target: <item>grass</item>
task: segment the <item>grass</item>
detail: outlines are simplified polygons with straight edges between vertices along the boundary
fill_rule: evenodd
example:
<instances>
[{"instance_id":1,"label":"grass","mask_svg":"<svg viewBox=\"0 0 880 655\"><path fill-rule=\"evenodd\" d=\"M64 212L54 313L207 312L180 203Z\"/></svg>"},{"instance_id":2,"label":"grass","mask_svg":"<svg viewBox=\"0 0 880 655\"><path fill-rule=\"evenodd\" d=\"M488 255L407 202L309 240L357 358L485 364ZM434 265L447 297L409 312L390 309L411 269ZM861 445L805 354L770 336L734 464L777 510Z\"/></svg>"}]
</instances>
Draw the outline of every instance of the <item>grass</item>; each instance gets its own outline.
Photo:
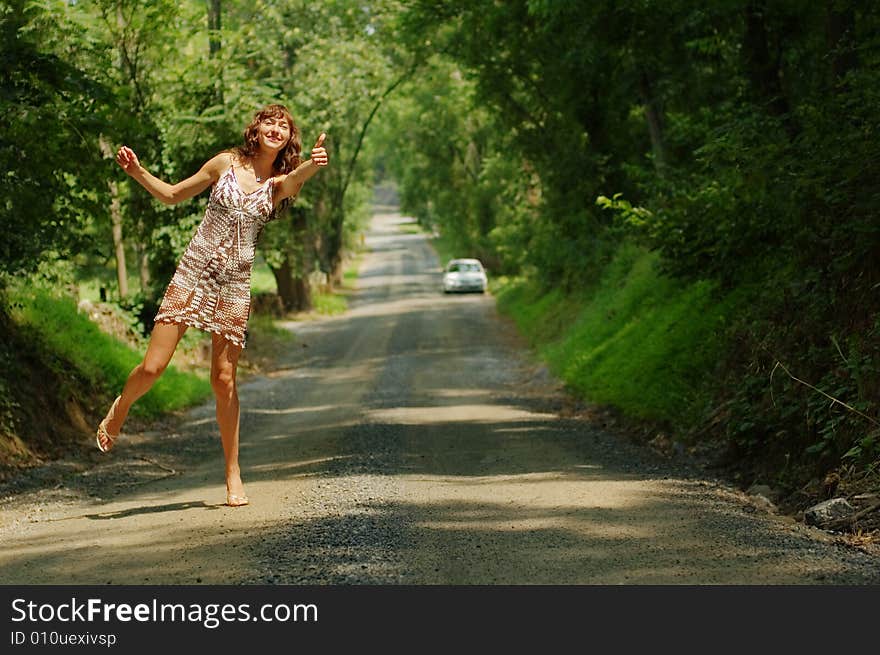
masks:
<instances>
[{"instance_id":1,"label":"grass","mask_svg":"<svg viewBox=\"0 0 880 655\"><path fill-rule=\"evenodd\" d=\"M118 393L124 384L130 371L141 361L143 353L103 331L85 315L78 311L73 299L38 287L12 289L10 296L13 319L43 344L44 349L66 365L72 366L96 388L112 395ZM138 401L133 410L134 414L146 417L152 417L191 405L207 397L212 392L206 375L193 372L182 372L170 365L151 391Z\"/></svg>"},{"instance_id":2,"label":"grass","mask_svg":"<svg viewBox=\"0 0 880 655\"><path fill-rule=\"evenodd\" d=\"M277 320L270 315L264 314L252 314L248 321L248 333L249 339L248 348L250 348L250 342L255 336L259 337L276 339L284 341L290 341L295 340L295 335L289 330L279 326Z\"/></svg>"},{"instance_id":3,"label":"grass","mask_svg":"<svg viewBox=\"0 0 880 655\"><path fill-rule=\"evenodd\" d=\"M684 284L658 274L655 255L625 244L618 251L596 286L589 292L568 296L557 290L542 292L534 282L523 279L509 280L497 290L499 308L513 318L555 374L583 396L594 402L615 406L636 417L686 424L695 419L709 398L708 382L715 371L715 362L721 351L726 316L736 309L736 295L730 295L720 301L714 297L712 285L706 282Z\"/></svg>"},{"instance_id":4,"label":"grass","mask_svg":"<svg viewBox=\"0 0 880 655\"><path fill-rule=\"evenodd\" d=\"M340 315L348 310L348 297L355 288L360 264L363 258L363 252L358 252L349 262L343 272L342 284L340 289L315 288L312 295L313 307L312 313L319 315L326 316Z\"/></svg>"},{"instance_id":5,"label":"grass","mask_svg":"<svg viewBox=\"0 0 880 655\"><path fill-rule=\"evenodd\" d=\"M79 298L97 302L101 301L101 287L105 290L106 299L112 302L118 299L118 284L115 267L109 263L105 265L65 262L60 265L69 267L68 273L76 287ZM131 297L141 292L140 278L136 269L129 268L127 275L128 292ZM57 279L52 283L59 286L64 284L61 279ZM52 279L50 275L48 279Z\"/></svg>"},{"instance_id":6,"label":"grass","mask_svg":"<svg viewBox=\"0 0 880 655\"><path fill-rule=\"evenodd\" d=\"M330 316L342 314L347 310L347 298L339 293L332 291L328 292L316 291L313 295L313 310L315 314Z\"/></svg>"},{"instance_id":7,"label":"grass","mask_svg":"<svg viewBox=\"0 0 880 655\"><path fill-rule=\"evenodd\" d=\"M350 263L343 273L343 288L354 289L359 273L360 265L363 259L363 253L360 251Z\"/></svg>"},{"instance_id":8,"label":"grass","mask_svg":"<svg viewBox=\"0 0 880 655\"><path fill-rule=\"evenodd\" d=\"M251 280L252 293L270 292L274 293L277 288L275 278L270 268L261 257L258 257L254 264Z\"/></svg>"},{"instance_id":9,"label":"grass","mask_svg":"<svg viewBox=\"0 0 880 655\"><path fill-rule=\"evenodd\" d=\"M425 232L421 225L414 221L412 222L399 223L397 226L400 232L407 234L421 234Z\"/></svg>"}]
</instances>

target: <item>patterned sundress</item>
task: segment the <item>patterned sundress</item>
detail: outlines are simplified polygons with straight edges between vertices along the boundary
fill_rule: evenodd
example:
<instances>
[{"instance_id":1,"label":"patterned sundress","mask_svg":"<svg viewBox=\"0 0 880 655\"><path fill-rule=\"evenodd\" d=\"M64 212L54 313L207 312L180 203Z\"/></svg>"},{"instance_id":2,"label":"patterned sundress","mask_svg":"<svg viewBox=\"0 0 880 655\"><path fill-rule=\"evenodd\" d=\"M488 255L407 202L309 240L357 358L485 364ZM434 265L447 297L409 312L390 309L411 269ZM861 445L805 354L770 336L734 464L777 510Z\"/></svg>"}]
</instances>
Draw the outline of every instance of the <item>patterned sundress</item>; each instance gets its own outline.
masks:
<instances>
[{"instance_id":1,"label":"patterned sundress","mask_svg":"<svg viewBox=\"0 0 880 655\"><path fill-rule=\"evenodd\" d=\"M250 283L257 240L263 228L275 215L273 208L274 179L270 178L252 193L245 193L237 181L233 165L229 167L212 188L204 218L185 251L162 300L155 322L180 323L222 336L234 344L244 348L251 301Z\"/></svg>"}]
</instances>

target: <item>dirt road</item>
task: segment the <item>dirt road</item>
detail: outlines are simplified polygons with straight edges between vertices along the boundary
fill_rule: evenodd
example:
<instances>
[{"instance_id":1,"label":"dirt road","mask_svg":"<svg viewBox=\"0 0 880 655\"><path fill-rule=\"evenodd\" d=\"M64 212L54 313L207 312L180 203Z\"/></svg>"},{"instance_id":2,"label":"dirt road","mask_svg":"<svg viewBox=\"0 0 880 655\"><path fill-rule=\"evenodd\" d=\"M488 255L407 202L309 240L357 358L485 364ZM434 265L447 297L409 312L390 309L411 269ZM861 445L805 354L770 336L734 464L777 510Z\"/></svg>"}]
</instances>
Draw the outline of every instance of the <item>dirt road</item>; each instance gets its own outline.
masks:
<instances>
[{"instance_id":1,"label":"dirt road","mask_svg":"<svg viewBox=\"0 0 880 655\"><path fill-rule=\"evenodd\" d=\"M738 492L662 461L582 420L559 418L563 392L530 360L510 326L496 315L491 296L445 296L439 292L439 264L423 236L402 231L398 214L376 214L351 311L334 319L290 324L299 339L273 373L242 385L242 467L252 505L235 509L224 507L223 464L211 403L195 409L170 428L124 437L111 454L54 464L44 476L51 484L6 489L0 526L0 584L226 584L230 583L329 584L681 584L848 584L880 582L876 558L837 544L820 532L753 508Z\"/></svg>"}]
</instances>

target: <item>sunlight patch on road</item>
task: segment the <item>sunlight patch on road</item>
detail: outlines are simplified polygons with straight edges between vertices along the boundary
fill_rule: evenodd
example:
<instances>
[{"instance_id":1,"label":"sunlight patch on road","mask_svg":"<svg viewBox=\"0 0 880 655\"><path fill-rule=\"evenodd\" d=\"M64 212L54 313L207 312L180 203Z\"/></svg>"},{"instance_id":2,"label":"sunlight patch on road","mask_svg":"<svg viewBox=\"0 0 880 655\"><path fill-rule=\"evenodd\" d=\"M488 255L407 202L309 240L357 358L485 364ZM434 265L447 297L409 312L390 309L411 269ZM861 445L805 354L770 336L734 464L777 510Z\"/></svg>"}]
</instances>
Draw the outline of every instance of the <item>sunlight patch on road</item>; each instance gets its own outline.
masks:
<instances>
[{"instance_id":1,"label":"sunlight patch on road","mask_svg":"<svg viewBox=\"0 0 880 655\"><path fill-rule=\"evenodd\" d=\"M417 524L424 529L448 531L472 530L506 532L525 532L545 530L564 530L587 536L605 536L612 530L615 539L633 539L656 538L657 526L646 498L651 498L653 489L662 488L654 483L619 480L573 480L558 472L548 471L518 475L485 476L478 478L439 476L403 476L399 479L407 497L418 497L426 515L435 518L421 521Z\"/></svg>"},{"instance_id":2,"label":"sunlight patch on road","mask_svg":"<svg viewBox=\"0 0 880 655\"><path fill-rule=\"evenodd\" d=\"M245 442L241 442L240 448L257 447L263 442L274 441L280 441L303 438L307 436L314 436L317 432L325 433L329 431L348 429L358 424L357 420L353 419L346 421L338 421L331 423L319 423L294 425L289 432L281 432L262 437L255 441Z\"/></svg>"},{"instance_id":3,"label":"sunlight patch on road","mask_svg":"<svg viewBox=\"0 0 880 655\"><path fill-rule=\"evenodd\" d=\"M452 476L422 476L406 475L397 477L401 484L429 499L425 502L425 506L442 505L452 502L478 502L493 505L506 503L521 508L550 510L621 509L643 506L646 499L669 490L666 486L652 481L570 479L564 472L554 471L474 477Z\"/></svg>"},{"instance_id":4,"label":"sunlight patch on road","mask_svg":"<svg viewBox=\"0 0 880 655\"><path fill-rule=\"evenodd\" d=\"M421 297L409 297L383 302L373 302L352 308L348 313L347 317L370 317L399 316L408 314L423 313L427 311L441 312L445 309L437 305L438 301L444 299L431 292L426 290Z\"/></svg>"},{"instance_id":5,"label":"sunlight patch on road","mask_svg":"<svg viewBox=\"0 0 880 655\"><path fill-rule=\"evenodd\" d=\"M388 281L387 278L391 276L395 285L404 285L408 284L420 286L437 282L437 288L440 288L438 275L432 272L424 273L405 274L389 272L387 276L379 274L375 275L376 282L371 282L372 278L366 277L359 278L359 289L368 289L372 287L377 287L381 288L387 285Z\"/></svg>"},{"instance_id":6,"label":"sunlight patch on road","mask_svg":"<svg viewBox=\"0 0 880 655\"><path fill-rule=\"evenodd\" d=\"M208 417L194 420L185 422L184 425L188 427L193 427L208 424L212 424L216 422L216 419L213 415Z\"/></svg>"},{"instance_id":7,"label":"sunlight patch on road","mask_svg":"<svg viewBox=\"0 0 880 655\"><path fill-rule=\"evenodd\" d=\"M312 377L316 378L320 376L321 372L316 370L312 370L307 367L301 366L296 367L280 368L266 373L265 377L272 380L279 379L302 379Z\"/></svg>"},{"instance_id":8,"label":"sunlight patch on road","mask_svg":"<svg viewBox=\"0 0 880 655\"><path fill-rule=\"evenodd\" d=\"M309 407L293 407L274 409L244 409L241 414L258 414L281 415L297 414L317 412L330 411L348 407L354 407L354 405L320 405Z\"/></svg>"},{"instance_id":9,"label":"sunlight patch on road","mask_svg":"<svg viewBox=\"0 0 880 655\"><path fill-rule=\"evenodd\" d=\"M431 389L430 392L432 396L444 398L471 397L484 397L492 395L492 390L486 389L462 389L444 388L442 389Z\"/></svg>"},{"instance_id":10,"label":"sunlight patch on road","mask_svg":"<svg viewBox=\"0 0 880 655\"><path fill-rule=\"evenodd\" d=\"M257 465L248 467L248 471L259 472L271 471L274 472L281 472L294 471L308 467L312 467L336 461L351 459L354 455L338 455L336 456L323 457L297 461L284 464L270 463L261 465Z\"/></svg>"},{"instance_id":11,"label":"sunlight patch on road","mask_svg":"<svg viewBox=\"0 0 880 655\"><path fill-rule=\"evenodd\" d=\"M534 532L544 530L573 530L585 536L590 535L604 535L608 530L601 524L595 526L585 525L581 518L560 516L562 517L540 517L525 519L516 519L506 518L493 521L484 519L476 519L468 521L445 521L441 522L429 521L422 522L416 525L425 529L458 531L476 526L481 530L491 530L499 532ZM649 528L638 528L631 526L623 528L617 525L615 539L647 539L656 538L656 530Z\"/></svg>"},{"instance_id":12,"label":"sunlight patch on road","mask_svg":"<svg viewBox=\"0 0 880 655\"><path fill-rule=\"evenodd\" d=\"M559 429L558 427L544 426L527 426L524 427L497 428L491 431L494 433L535 433L541 431L545 432L558 433Z\"/></svg>"},{"instance_id":13,"label":"sunlight patch on road","mask_svg":"<svg viewBox=\"0 0 880 655\"><path fill-rule=\"evenodd\" d=\"M512 406L483 404L462 405L406 407L373 410L366 413L369 420L393 424L418 425L466 422L477 423L496 423L502 421L543 421L555 419L554 415L529 412Z\"/></svg>"},{"instance_id":14,"label":"sunlight patch on road","mask_svg":"<svg viewBox=\"0 0 880 655\"><path fill-rule=\"evenodd\" d=\"M373 375L370 368L363 366L357 367L341 367L337 369L329 369L324 371L322 375L322 383L335 382L348 382L352 381L359 382L366 382L372 379Z\"/></svg>"}]
</instances>

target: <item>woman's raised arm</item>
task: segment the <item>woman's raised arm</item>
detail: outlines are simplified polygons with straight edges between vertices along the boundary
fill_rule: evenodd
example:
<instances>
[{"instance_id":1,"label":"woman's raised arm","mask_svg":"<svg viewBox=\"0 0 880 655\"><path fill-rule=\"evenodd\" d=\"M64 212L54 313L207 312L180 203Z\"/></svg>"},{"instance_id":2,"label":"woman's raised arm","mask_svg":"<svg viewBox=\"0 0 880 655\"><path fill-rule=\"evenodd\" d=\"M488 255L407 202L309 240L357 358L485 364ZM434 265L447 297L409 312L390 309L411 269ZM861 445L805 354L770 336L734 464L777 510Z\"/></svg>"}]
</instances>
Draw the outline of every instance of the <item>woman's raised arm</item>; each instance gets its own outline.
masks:
<instances>
[{"instance_id":1,"label":"woman's raised arm","mask_svg":"<svg viewBox=\"0 0 880 655\"><path fill-rule=\"evenodd\" d=\"M140 184L152 195L165 204L175 204L196 196L217 181L221 175L230 165L231 153L220 153L204 164L198 172L182 181L172 185L157 178L141 166L135 153L126 146L122 146L117 153L116 160L125 172Z\"/></svg>"},{"instance_id":2,"label":"woman's raised arm","mask_svg":"<svg viewBox=\"0 0 880 655\"><path fill-rule=\"evenodd\" d=\"M296 169L281 177L275 188L274 199L276 204L287 198L296 196L305 182L317 172L319 168L327 165L329 161L328 155L323 147L323 143L326 137L326 133L321 133L312 150L310 159L300 164Z\"/></svg>"}]
</instances>

